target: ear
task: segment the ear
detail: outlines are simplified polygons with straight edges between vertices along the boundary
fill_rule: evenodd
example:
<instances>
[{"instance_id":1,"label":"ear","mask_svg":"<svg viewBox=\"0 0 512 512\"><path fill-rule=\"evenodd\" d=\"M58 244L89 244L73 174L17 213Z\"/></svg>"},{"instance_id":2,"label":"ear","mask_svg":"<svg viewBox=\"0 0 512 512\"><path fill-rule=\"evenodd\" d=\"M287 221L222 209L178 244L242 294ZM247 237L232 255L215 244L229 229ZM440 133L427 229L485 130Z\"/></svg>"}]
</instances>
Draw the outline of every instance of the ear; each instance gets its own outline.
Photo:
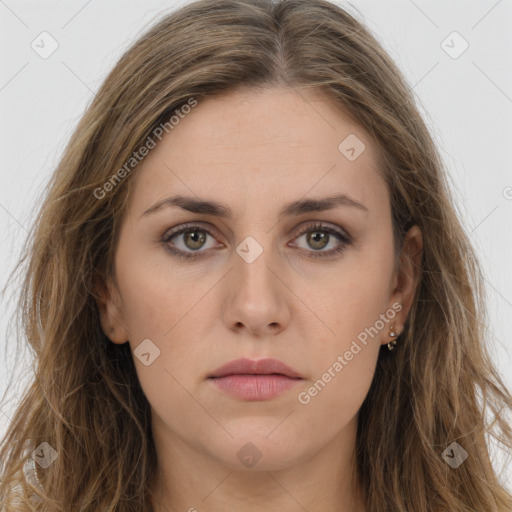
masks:
<instances>
[{"instance_id":1,"label":"ear","mask_svg":"<svg viewBox=\"0 0 512 512\"><path fill-rule=\"evenodd\" d=\"M405 323L413 302L420 275L423 250L423 243L422 232L418 226L414 225L409 230L405 236L400 256L399 267L395 272L393 279L392 291L388 308L396 310L396 304L400 304L401 308L397 313L394 319L390 323L391 330L399 334L403 332ZM396 338L386 333L382 338L382 344L386 344ZM391 307L395 304L395 308Z\"/></svg>"},{"instance_id":2,"label":"ear","mask_svg":"<svg viewBox=\"0 0 512 512\"><path fill-rule=\"evenodd\" d=\"M125 328L120 306L120 298L116 286L110 280L106 283L102 276L96 275L94 279L94 289L95 299L99 310L101 327L106 336L114 343L118 344L122 344L128 341L129 337L127 329Z\"/></svg>"}]
</instances>

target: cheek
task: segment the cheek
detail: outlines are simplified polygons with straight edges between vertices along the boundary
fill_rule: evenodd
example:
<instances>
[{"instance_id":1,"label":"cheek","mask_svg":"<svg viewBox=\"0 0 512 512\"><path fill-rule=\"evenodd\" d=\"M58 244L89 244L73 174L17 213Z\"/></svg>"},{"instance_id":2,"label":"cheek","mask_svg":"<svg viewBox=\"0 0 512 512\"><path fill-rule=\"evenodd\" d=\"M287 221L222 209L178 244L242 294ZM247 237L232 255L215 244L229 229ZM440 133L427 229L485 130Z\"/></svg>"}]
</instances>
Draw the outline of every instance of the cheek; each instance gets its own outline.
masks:
<instances>
[{"instance_id":1,"label":"cheek","mask_svg":"<svg viewBox=\"0 0 512 512\"><path fill-rule=\"evenodd\" d=\"M387 334L396 314L394 309L388 308L393 265L392 246L382 240L381 251L366 250L344 262L344 271L340 273L339 281L329 294L313 294L309 291L309 299L315 305L320 316L330 328L332 332L322 335L314 351L309 354L314 362L315 376L299 395L298 401L303 407L310 410L308 416L311 427L337 430L356 414L368 392L374 373L382 341ZM328 415L331 427L322 423Z\"/></svg>"},{"instance_id":2,"label":"cheek","mask_svg":"<svg viewBox=\"0 0 512 512\"><path fill-rule=\"evenodd\" d=\"M145 251L136 240L130 241L127 235L125 242L120 245L116 257L116 273L119 277L119 286L121 295L123 299L122 316L130 332L132 344L136 344L144 339L148 338L162 341L173 328L192 306L191 300L194 293L190 286L179 282L171 265L165 255L155 259L146 247Z\"/></svg>"},{"instance_id":3,"label":"cheek","mask_svg":"<svg viewBox=\"0 0 512 512\"><path fill-rule=\"evenodd\" d=\"M387 248L383 246L382 250L370 249L354 253L344 263L336 279L329 278L324 289L330 290L327 294L314 293L310 290L308 294L309 299L331 330L325 337L327 345L331 345L338 351L343 351L349 349L351 340L358 339L363 342L379 344L381 335L386 335L392 318L395 313L393 309L387 312L391 291L393 267L392 246ZM387 316L383 322L383 315Z\"/></svg>"},{"instance_id":4,"label":"cheek","mask_svg":"<svg viewBox=\"0 0 512 512\"><path fill-rule=\"evenodd\" d=\"M151 403L162 400L178 404L183 389L180 385L190 388L192 378L203 373L209 366L205 364L204 344L208 339L208 332L214 313L209 292L219 277L212 273L199 276L195 273L179 274L163 250L150 256L148 249L144 250L134 241L128 242L120 246L116 259L116 273L119 277L119 286L122 299L122 315L129 333L129 339L139 380ZM146 342L150 356L145 361L137 356ZM190 395L181 397L190 402Z\"/></svg>"},{"instance_id":5,"label":"cheek","mask_svg":"<svg viewBox=\"0 0 512 512\"><path fill-rule=\"evenodd\" d=\"M386 318L386 301L385 286L378 287L374 280L371 285L366 286L360 281L356 288L349 284L338 290L336 297L338 306L330 310L330 318L326 320L333 326L334 334L323 335L316 347L307 354L315 373L297 394L297 407L302 413L306 435L308 430L322 433L321 437L325 439L333 437L354 419L368 392L373 378L381 344L381 335L385 335L390 322L381 319Z\"/></svg>"}]
</instances>

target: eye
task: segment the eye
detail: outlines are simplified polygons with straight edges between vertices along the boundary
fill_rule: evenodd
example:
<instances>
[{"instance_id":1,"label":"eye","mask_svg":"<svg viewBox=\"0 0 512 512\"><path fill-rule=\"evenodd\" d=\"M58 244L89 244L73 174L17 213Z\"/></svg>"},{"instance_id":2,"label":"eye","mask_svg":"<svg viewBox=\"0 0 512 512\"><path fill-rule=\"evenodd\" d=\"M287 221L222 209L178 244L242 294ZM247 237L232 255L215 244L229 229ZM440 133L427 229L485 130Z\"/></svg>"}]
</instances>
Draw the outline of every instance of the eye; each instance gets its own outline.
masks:
<instances>
[{"instance_id":1,"label":"eye","mask_svg":"<svg viewBox=\"0 0 512 512\"><path fill-rule=\"evenodd\" d=\"M350 236L341 230L321 223L306 226L302 232L295 240L305 237L306 243L312 251L306 247L309 256L313 258L334 256L344 251L346 247L352 243ZM329 246L334 244L334 248L327 250L323 250Z\"/></svg>"},{"instance_id":2,"label":"eye","mask_svg":"<svg viewBox=\"0 0 512 512\"><path fill-rule=\"evenodd\" d=\"M177 229L166 233L163 240L168 251L182 259L189 258L195 258L203 256L206 251L199 251L203 248L209 249L216 245L205 246L208 237L214 237L209 230L197 224L189 224L181 226ZM170 241L177 238L177 242Z\"/></svg>"},{"instance_id":3,"label":"eye","mask_svg":"<svg viewBox=\"0 0 512 512\"><path fill-rule=\"evenodd\" d=\"M215 238L210 230L198 224L185 224L169 231L164 235L163 242L167 251L181 259L186 259L202 257L211 249L215 247L215 243L206 244L208 237ZM308 253L308 256L313 258L334 256L341 253L346 247L352 243L350 236L340 229L320 223L314 223L306 226L295 240L305 237L307 244L311 250L306 247L304 250ZM329 250L324 249L334 243L334 247ZM296 244L291 244L291 246L296 246Z\"/></svg>"}]
</instances>

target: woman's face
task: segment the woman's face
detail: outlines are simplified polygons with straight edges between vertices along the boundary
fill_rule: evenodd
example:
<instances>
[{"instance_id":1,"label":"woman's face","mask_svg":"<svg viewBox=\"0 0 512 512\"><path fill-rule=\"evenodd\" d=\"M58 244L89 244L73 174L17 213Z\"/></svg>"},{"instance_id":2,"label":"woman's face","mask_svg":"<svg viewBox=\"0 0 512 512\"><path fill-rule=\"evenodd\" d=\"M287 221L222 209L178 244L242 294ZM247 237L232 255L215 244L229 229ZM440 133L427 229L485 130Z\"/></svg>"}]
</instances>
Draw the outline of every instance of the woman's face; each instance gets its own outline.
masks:
<instances>
[{"instance_id":1,"label":"woman's face","mask_svg":"<svg viewBox=\"0 0 512 512\"><path fill-rule=\"evenodd\" d=\"M377 149L363 129L335 110L326 98L316 93L274 89L261 92L245 89L199 102L149 153L134 172L134 189L121 229L115 256L116 284L101 311L103 329L114 343L130 342L140 383L151 406L156 444L181 445L204 458L235 468L279 469L303 462L331 445L353 447L357 413L369 389L381 345L390 341L390 328L402 329L411 302L413 283L412 273L395 272L390 200L386 185L380 173ZM299 378L267 374L287 372L277 366L258 367L265 375L255 375L256 365L232 369L231 376L210 378L220 366L241 358L252 360L277 359L292 369ZM192 231L179 234L185 226Z\"/></svg>"}]
</instances>

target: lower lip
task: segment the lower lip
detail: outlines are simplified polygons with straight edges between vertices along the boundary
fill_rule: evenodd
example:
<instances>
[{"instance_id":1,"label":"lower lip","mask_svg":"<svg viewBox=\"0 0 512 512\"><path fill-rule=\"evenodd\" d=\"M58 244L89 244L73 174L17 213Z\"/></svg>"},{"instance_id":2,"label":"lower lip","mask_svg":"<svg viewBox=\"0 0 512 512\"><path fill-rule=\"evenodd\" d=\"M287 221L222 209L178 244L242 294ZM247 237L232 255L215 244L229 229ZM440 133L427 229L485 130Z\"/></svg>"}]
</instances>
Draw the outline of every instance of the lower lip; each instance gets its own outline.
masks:
<instances>
[{"instance_id":1,"label":"lower lip","mask_svg":"<svg viewBox=\"0 0 512 512\"><path fill-rule=\"evenodd\" d=\"M227 394L249 401L257 401L270 399L288 390L298 383L302 379L298 378L293 378L282 375L273 374L267 375L245 375L239 374L237 375L231 375L223 377L212 378L208 379L215 385Z\"/></svg>"}]
</instances>

